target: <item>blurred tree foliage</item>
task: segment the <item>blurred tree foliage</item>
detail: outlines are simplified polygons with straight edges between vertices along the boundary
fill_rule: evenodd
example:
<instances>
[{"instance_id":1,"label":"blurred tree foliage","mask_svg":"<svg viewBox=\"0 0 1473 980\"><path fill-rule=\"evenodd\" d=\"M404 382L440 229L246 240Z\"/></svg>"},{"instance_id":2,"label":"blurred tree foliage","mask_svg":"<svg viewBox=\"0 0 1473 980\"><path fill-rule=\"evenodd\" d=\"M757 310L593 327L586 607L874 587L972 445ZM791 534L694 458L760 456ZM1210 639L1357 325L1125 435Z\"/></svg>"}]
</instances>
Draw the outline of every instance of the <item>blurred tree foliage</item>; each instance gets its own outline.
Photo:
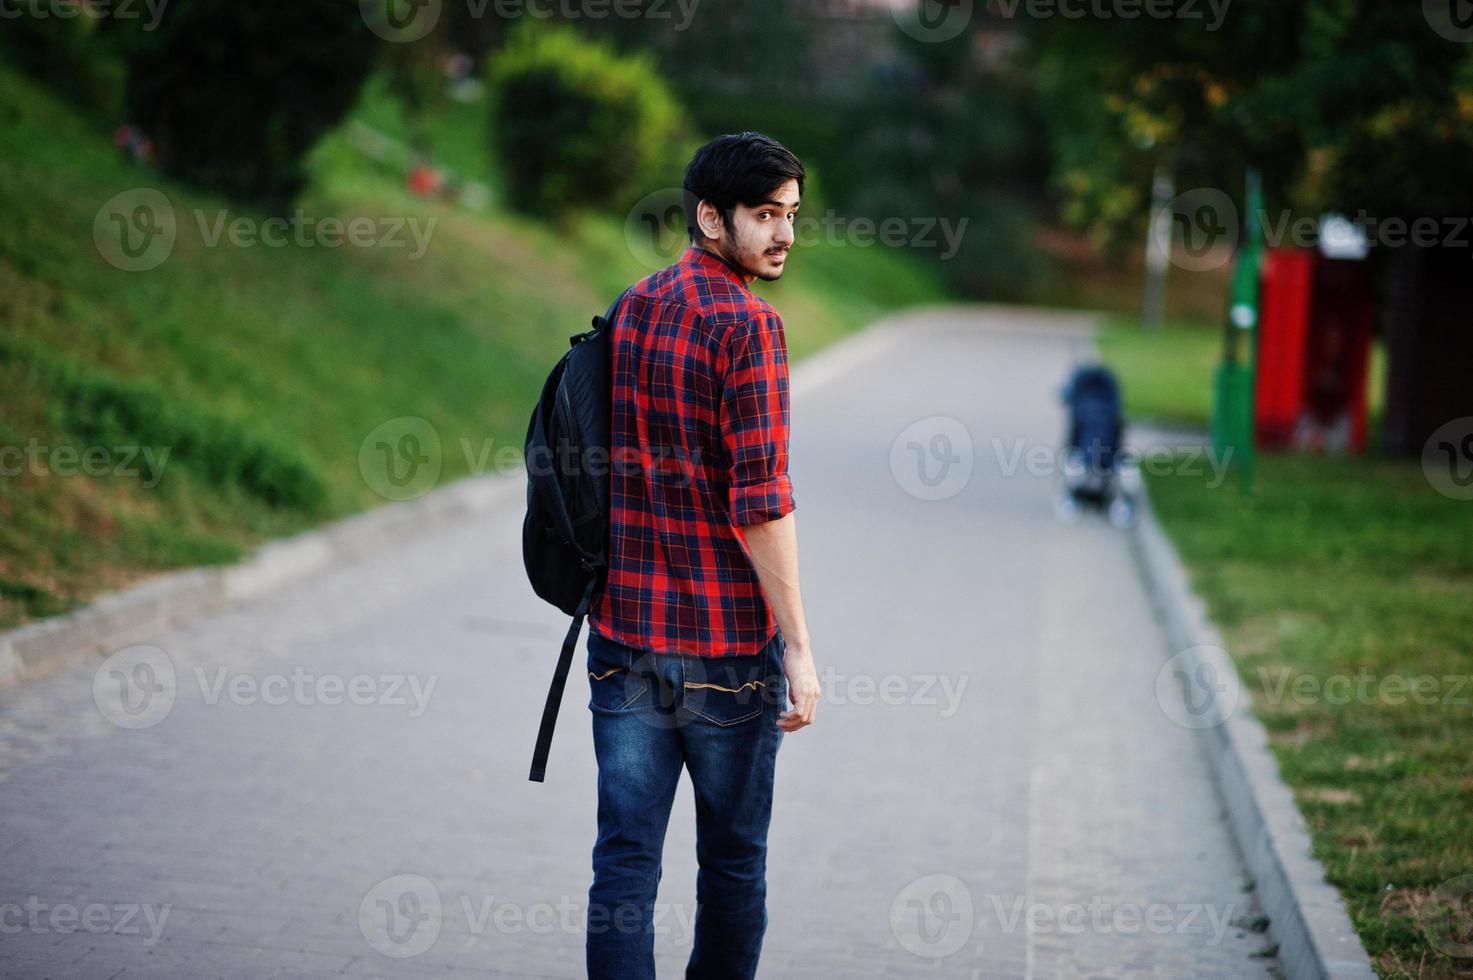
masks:
<instances>
[{"instance_id":1,"label":"blurred tree foliage","mask_svg":"<svg viewBox=\"0 0 1473 980\"><path fill-rule=\"evenodd\" d=\"M238 3L233 0L172 0L159 30L138 36L127 59L126 107L130 117L154 140L160 168L183 179L274 211L285 211L304 183L302 162L306 152L347 112L375 61L380 45L357 4L330 0L297 0L289 4Z\"/></svg>"},{"instance_id":2,"label":"blurred tree foliage","mask_svg":"<svg viewBox=\"0 0 1473 980\"><path fill-rule=\"evenodd\" d=\"M1473 204L1467 173L1473 149L1473 45L1450 42L1433 28L1421 4L1363 0L1235 0L1215 28L1206 4L1196 5L1204 19L1138 17L1113 20L1050 18L1029 23L1030 48L1051 136L1056 182L1068 218L1106 240L1137 235L1146 216L1151 171L1158 160L1177 173L1179 189L1201 186L1240 190L1245 165L1258 164L1265 174L1269 208L1294 208L1311 215L1327 210L1405 215L1462 212Z\"/></svg>"},{"instance_id":3,"label":"blurred tree foliage","mask_svg":"<svg viewBox=\"0 0 1473 980\"><path fill-rule=\"evenodd\" d=\"M870 66L843 114L844 201L851 212L876 217L899 215L912 221L917 233L933 218L939 223L934 247L918 237L913 247L934 253L963 294L999 300L1021 300L1035 297L1046 262L1032 245L1035 228L1046 216L1048 162L1029 80L1007 63L988 64L976 55L978 35L989 25L980 19L956 37L942 41L920 41L894 28L891 42L894 58ZM940 240L945 221L961 232L954 250Z\"/></svg>"},{"instance_id":4,"label":"blurred tree foliage","mask_svg":"<svg viewBox=\"0 0 1473 980\"><path fill-rule=\"evenodd\" d=\"M60 93L89 114L112 119L121 108L120 94L123 84L123 65L118 52L116 22L103 7L96 13L86 6L79 6L71 17L59 17L40 7L19 5L5 12L4 28L0 30L0 50L8 61Z\"/></svg>"},{"instance_id":5,"label":"blurred tree foliage","mask_svg":"<svg viewBox=\"0 0 1473 980\"><path fill-rule=\"evenodd\" d=\"M686 128L681 110L649 57L641 55L620 56L610 45L589 40L566 26L526 22L512 29L506 46L490 64L491 140L511 185L507 203L530 214L559 219L591 206L625 208L651 189L651 181L669 179L673 155L683 152Z\"/></svg>"},{"instance_id":6,"label":"blurred tree foliage","mask_svg":"<svg viewBox=\"0 0 1473 980\"><path fill-rule=\"evenodd\" d=\"M686 30L674 16L579 22L582 29L613 36L622 47L650 49L700 131L712 135L755 128L784 142L821 178L805 193L804 217L821 219L829 207L852 228L856 218L905 220L908 247L939 260L954 285L968 294L1002 299L1023 298L1038 284L1039 258L1029 247L1038 213L1047 206L1047 160L1028 80L1008 65L987 65L977 55L977 38L988 22L979 15L956 37L928 43L909 37L883 9L818 0L724 0L718 5L700 5ZM942 221L961 231L959 248L948 248L938 227ZM648 3L650 10L673 9L674 5Z\"/></svg>"}]
</instances>

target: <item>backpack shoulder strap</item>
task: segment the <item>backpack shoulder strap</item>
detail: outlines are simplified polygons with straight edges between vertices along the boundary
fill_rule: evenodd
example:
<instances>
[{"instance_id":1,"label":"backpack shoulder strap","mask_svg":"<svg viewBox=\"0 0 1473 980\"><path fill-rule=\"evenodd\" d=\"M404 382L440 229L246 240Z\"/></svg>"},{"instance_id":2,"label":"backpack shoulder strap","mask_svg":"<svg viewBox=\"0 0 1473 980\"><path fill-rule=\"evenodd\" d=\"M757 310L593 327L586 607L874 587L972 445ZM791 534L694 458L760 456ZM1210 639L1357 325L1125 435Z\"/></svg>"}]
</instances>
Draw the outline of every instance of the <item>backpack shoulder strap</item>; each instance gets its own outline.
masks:
<instances>
[{"instance_id":1,"label":"backpack shoulder strap","mask_svg":"<svg viewBox=\"0 0 1473 980\"><path fill-rule=\"evenodd\" d=\"M573 335L569 338L570 346L573 346L612 324L618 308L635 287L637 283L628 287L616 298L602 317L595 316L591 322L592 330Z\"/></svg>"}]
</instances>

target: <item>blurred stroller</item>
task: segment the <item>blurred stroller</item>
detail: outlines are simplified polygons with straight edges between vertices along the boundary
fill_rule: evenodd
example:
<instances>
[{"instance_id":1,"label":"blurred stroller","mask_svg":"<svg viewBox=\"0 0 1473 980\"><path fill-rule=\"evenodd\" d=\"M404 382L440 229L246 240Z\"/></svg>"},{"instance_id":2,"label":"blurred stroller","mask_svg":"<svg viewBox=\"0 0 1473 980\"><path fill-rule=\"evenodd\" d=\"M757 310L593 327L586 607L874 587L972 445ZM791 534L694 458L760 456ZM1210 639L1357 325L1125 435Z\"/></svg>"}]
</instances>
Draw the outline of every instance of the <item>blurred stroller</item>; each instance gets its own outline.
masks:
<instances>
[{"instance_id":1,"label":"blurred stroller","mask_svg":"<svg viewBox=\"0 0 1473 980\"><path fill-rule=\"evenodd\" d=\"M1073 524L1085 508L1104 509L1112 526L1120 528L1130 527L1136 520L1141 482L1135 459L1124 448L1124 417L1119 383L1112 371L1100 364L1086 364L1076 369L1061 394L1068 409L1068 430L1062 460L1063 489L1056 505L1056 512L1061 520Z\"/></svg>"}]
</instances>

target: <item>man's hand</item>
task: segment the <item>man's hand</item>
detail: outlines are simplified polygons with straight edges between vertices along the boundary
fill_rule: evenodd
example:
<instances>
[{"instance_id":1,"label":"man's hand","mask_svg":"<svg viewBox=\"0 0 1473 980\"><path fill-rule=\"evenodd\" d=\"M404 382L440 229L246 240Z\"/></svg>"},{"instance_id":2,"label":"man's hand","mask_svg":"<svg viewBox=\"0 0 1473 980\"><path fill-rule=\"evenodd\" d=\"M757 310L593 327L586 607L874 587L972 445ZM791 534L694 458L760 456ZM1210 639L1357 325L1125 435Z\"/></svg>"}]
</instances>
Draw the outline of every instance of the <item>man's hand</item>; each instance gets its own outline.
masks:
<instances>
[{"instance_id":1,"label":"man's hand","mask_svg":"<svg viewBox=\"0 0 1473 980\"><path fill-rule=\"evenodd\" d=\"M820 697L820 688L811 651L805 647L788 646L784 656L784 671L787 679L789 697L793 707L781 713L777 722L778 727L785 732L794 732L813 723L817 704Z\"/></svg>"}]
</instances>

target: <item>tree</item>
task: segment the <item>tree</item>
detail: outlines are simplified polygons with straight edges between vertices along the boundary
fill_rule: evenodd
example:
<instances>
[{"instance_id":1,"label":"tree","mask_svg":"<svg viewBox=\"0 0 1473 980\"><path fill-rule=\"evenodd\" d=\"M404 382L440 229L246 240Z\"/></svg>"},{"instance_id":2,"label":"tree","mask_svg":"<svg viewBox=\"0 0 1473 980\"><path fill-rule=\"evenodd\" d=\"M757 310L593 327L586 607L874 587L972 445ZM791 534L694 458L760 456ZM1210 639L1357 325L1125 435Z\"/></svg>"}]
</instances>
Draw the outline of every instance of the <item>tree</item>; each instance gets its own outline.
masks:
<instances>
[{"instance_id":1,"label":"tree","mask_svg":"<svg viewBox=\"0 0 1473 980\"><path fill-rule=\"evenodd\" d=\"M169 7L160 30L139 42L128 59L126 101L130 117L153 139L161 168L173 175L240 200L284 212L304 184L302 160L313 145L349 109L374 62L378 45L357 4L330 0L297 0L289 4L240 3L235 0L177 0Z\"/></svg>"}]
</instances>

